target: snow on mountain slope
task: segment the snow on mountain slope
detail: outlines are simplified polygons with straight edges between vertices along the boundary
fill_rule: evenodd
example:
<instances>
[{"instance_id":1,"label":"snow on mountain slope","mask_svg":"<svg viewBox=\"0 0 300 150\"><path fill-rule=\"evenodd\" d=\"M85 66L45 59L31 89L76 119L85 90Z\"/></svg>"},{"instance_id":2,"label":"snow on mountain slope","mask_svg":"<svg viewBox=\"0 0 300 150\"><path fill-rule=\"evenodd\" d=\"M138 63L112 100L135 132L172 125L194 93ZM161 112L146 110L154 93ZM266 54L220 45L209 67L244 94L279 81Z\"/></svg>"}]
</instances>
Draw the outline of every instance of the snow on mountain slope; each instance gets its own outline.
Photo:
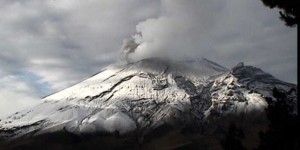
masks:
<instances>
[{"instance_id":1,"label":"snow on mountain slope","mask_svg":"<svg viewBox=\"0 0 300 150\"><path fill-rule=\"evenodd\" d=\"M24 135L36 135L63 130L77 134L98 132L111 133L128 134L132 132L147 132L160 126L166 124L196 124L199 126L205 125L208 121L215 120L229 114L246 114L253 111L257 114L245 120L251 121L260 117L267 105L264 97L272 97L272 88L276 87L282 90L288 91L296 86L278 80L257 68L240 64L230 70L204 58L190 61L184 61L172 62L164 60L152 58L133 63L120 65L115 65L107 67L97 74L88 79L54 94L46 97L36 106L31 108L14 114L0 120L0 138L15 138ZM289 95L296 99L296 92Z\"/></svg>"}]
</instances>

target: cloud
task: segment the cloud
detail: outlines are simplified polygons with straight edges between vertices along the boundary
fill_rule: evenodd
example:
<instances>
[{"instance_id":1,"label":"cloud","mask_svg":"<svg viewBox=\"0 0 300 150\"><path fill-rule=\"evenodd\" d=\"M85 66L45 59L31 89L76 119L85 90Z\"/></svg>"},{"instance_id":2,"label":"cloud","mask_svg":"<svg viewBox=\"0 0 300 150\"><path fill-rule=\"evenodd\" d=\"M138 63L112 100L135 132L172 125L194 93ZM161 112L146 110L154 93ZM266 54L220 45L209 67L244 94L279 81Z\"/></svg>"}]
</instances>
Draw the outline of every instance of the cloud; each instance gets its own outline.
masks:
<instances>
[{"instance_id":1,"label":"cloud","mask_svg":"<svg viewBox=\"0 0 300 150\"><path fill-rule=\"evenodd\" d=\"M78 82L101 70L101 68L115 61L119 58L119 50L122 44L122 39L127 36L134 33L135 27L137 23L147 18L155 16L159 10L159 1L121 0L100 1L96 0L77 1L63 0L2 0L0 3L0 76L0 116L2 116L34 104L42 97Z\"/></svg>"},{"instance_id":2,"label":"cloud","mask_svg":"<svg viewBox=\"0 0 300 150\"><path fill-rule=\"evenodd\" d=\"M225 1L213 0L203 0L199 1L193 0L188 1L174 0L162 0L162 12L158 18L151 18L139 23L136 28L136 32L143 36L134 36L136 41L139 45L135 53L128 56L137 60L149 57L163 56L175 59L182 57L200 56L215 60L219 63L227 67L231 67L241 61L245 62L248 65L252 65L261 68L267 72L282 80L297 83L296 72L297 34L296 29L285 27L283 22L278 19L278 13L275 11L271 11L263 6L260 1L254 1L248 0L244 1L234 0Z\"/></svg>"},{"instance_id":3,"label":"cloud","mask_svg":"<svg viewBox=\"0 0 300 150\"><path fill-rule=\"evenodd\" d=\"M0 36L1 40L0 47L0 65L1 71L10 74L23 69L39 76L41 83L49 84L55 91L77 82L100 70L104 66L116 61L119 57L123 39L137 32L142 34L142 36L137 35L133 37L139 43L137 53L128 57L139 59L146 57L170 55L175 58L183 56L203 56L221 63L226 67L230 67L241 61L261 68L286 81L295 82L296 78L295 72L296 68L296 29L287 28L278 18L278 13L270 10L263 6L260 1L254 1L248 0L244 1L232 0L225 1L213 0L204 0L200 1L192 0L187 1L175 0L157 0L151 1L130 0L126 1L120 0L106 1L88 0L84 2L80 1L58 0L47 0L43 1L35 0L22 1L18 0L2 1L0 12L2 20L0 24ZM289 72L290 76L286 76L284 72ZM278 65L277 61L284 62Z\"/></svg>"},{"instance_id":4,"label":"cloud","mask_svg":"<svg viewBox=\"0 0 300 150\"><path fill-rule=\"evenodd\" d=\"M39 99L39 91L33 88L34 86L28 82L24 81L25 80L17 76L6 76L1 78L0 79L0 117L4 117L5 116L13 113L17 111L21 111L21 110L37 104Z\"/></svg>"},{"instance_id":5,"label":"cloud","mask_svg":"<svg viewBox=\"0 0 300 150\"><path fill-rule=\"evenodd\" d=\"M104 66L116 61L119 56L119 50L121 46L123 38L134 33L135 25L146 18L157 15L159 1L154 2L131 0L126 1L122 0L103 1L91 0L84 1L54 0L47 0L43 1L37 0L14 0L12 1L4 1L1 6L0 13L1 20L0 27L0 37L2 42L0 44L0 67L3 72L10 74L24 68L29 71L41 77L41 82L47 83L55 90L61 89L71 84L79 81L98 71Z\"/></svg>"},{"instance_id":6,"label":"cloud","mask_svg":"<svg viewBox=\"0 0 300 150\"><path fill-rule=\"evenodd\" d=\"M229 0L225 1L215 0L126 0L88 0L84 1L74 0L1 0L0 5L0 79L16 77L20 83L27 83L30 89L27 94L19 92L35 99L37 94L29 91L34 91L38 88L46 88L48 92L40 92L37 97L41 97L52 92L57 91L86 78L99 71L105 66L116 61L119 57L123 39L132 37L138 45L135 53L128 55L130 59L136 60L154 56L167 56L173 58L185 56L194 56L205 57L221 64L226 67L230 67L242 61L249 65L254 65L272 74L281 80L296 83L297 79L297 40L297 30L286 27L278 18L278 11L267 9L259 0ZM27 82L28 75L24 78L19 75L29 73L37 78L31 78ZM12 79L1 83L7 85L15 84ZM2 87L8 91L1 93L18 92L13 89ZM0 94L2 98L11 96ZM21 95L20 99L25 96Z\"/></svg>"}]
</instances>

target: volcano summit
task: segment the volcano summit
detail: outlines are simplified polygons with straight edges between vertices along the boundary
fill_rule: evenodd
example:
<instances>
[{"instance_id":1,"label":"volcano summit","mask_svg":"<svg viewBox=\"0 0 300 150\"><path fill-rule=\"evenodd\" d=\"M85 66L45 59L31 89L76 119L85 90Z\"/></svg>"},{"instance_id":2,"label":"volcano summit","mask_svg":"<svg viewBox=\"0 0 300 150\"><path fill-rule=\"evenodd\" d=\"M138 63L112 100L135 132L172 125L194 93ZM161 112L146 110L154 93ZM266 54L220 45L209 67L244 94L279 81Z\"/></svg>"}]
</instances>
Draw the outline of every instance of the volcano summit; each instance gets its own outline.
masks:
<instances>
[{"instance_id":1,"label":"volcano summit","mask_svg":"<svg viewBox=\"0 0 300 150\"><path fill-rule=\"evenodd\" d=\"M184 61L169 61L153 58L127 64L112 65L105 68L99 73L75 85L43 98L37 106L18 112L0 120L0 137L3 141L4 147L8 149L40 149L44 147L48 149L54 148L59 149L80 149L84 148L93 149L191 149L199 148L212 149L221 149L220 139L225 138L229 128L232 124L244 131L243 145L248 148L255 148L259 142L259 132L266 131L269 123L266 113L269 101L277 101L278 97L274 96L274 89L283 93L288 100L288 104L293 107L291 114L296 114L297 86L279 80L257 68L240 63L230 70L204 58Z\"/></svg>"}]
</instances>

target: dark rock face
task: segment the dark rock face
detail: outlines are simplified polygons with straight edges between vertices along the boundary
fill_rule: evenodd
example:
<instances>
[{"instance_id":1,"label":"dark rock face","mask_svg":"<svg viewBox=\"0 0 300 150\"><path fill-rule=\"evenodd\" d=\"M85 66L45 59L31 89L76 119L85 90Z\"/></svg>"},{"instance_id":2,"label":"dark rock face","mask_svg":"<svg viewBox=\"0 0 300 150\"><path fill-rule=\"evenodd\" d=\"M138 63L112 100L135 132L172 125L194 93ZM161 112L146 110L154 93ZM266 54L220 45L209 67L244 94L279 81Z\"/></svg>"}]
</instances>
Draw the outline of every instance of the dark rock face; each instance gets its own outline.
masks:
<instances>
[{"instance_id":1,"label":"dark rock face","mask_svg":"<svg viewBox=\"0 0 300 150\"><path fill-rule=\"evenodd\" d=\"M206 87L202 87L201 89L197 89L197 87L190 81L181 76L177 76L173 79L176 83L178 88L183 89L189 96L191 106L190 110L193 115L193 116L197 118L196 120L201 121L203 120L203 116L204 116L203 112L207 110L211 105L212 104L209 90L211 85Z\"/></svg>"}]
</instances>

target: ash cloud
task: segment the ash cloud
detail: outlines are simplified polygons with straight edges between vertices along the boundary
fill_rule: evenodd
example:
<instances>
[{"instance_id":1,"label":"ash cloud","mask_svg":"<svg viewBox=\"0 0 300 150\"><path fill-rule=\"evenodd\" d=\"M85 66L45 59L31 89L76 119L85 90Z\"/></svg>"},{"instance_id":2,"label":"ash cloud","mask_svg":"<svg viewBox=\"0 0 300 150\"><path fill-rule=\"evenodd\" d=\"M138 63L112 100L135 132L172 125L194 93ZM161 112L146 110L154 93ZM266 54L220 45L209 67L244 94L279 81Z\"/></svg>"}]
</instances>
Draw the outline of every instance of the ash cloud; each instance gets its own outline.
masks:
<instances>
[{"instance_id":1,"label":"ash cloud","mask_svg":"<svg viewBox=\"0 0 300 150\"><path fill-rule=\"evenodd\" d=\"M212 31L217 22L217 19L223 9L226 2L222 2L214 0L207 1L209 0L197 1L193 0L189 1L171 0L162 0L161 3L162 11L159 17L155 18L149 18L137 24L136 28L136 32L141 33L133 36L134 42L140 44L131 54L131 59L136 60L151 57L167 57L171 59L177 59L181 57L192 56L205 56L210 50L210 45L212 44L210 31ZM219 10L215 13L209 13L213 10Z\"/></svg>"},{"instance_id":2,"label":"ash cloud","mask_svg":"<svg viewBox=\"0 0 300 150\"><path fill-rule=\"evenodd\" d=\"M260 1L244 0L246 1L232 0L225 1L213 0L189 0L185 1L181 0L161 0L161 12L158 17L150 18L140 22L136 25L136 32L141 34L131 36L132 42L138 44L127 56L133 61L151 57L166 57L170 59L177 59L191 57L205 57L221 64L226 67L231 67L242 61L247 65L252 65L258 67L282 80L297 83L296 73L297 67L297 32L295 28L288 28L278 20L278 16L277 10L271 11L265 7ZM283 72L289 72L290 76L286 76ZM277 63L280 60L281 64Z\"/></svg>"},{"instance_id":3,"label":"ash cloud","mask_svg":"<svg viewBox=\"0 0 300 150\"><path fill-rule=\"evenodd\" d=\"M139 45L140 44L137 44L134 38L127 38L129 39L125 39L124 38L123 43L121 50L121 54L120 58L123 62L124 60L128 63L131 62L129 56L132 53L134 53Z\"/></svg>"}]
</instances>

